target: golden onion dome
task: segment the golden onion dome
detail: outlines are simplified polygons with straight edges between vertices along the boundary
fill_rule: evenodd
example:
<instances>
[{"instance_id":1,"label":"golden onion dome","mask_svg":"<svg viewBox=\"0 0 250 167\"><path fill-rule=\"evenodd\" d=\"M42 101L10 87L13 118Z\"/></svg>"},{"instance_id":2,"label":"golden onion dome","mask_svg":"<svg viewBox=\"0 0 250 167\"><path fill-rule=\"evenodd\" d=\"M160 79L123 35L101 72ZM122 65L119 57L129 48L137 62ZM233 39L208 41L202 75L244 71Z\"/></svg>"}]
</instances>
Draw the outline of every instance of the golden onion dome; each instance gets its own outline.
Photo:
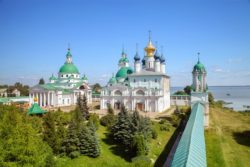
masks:
<instances>
[{"instance_id":1,"label":"golden onion dome","mask_svg":"<svg viewBox=\"0 0 250 167\"><path fill-rule=\"evenodd\" d=\"M149 40L148 44L145 48L144 50L145 50L147 56L149 57L153 57L154 55L154 53L156 49L153 44L151 40L151 32L149 32Z\"/></svg>"}]
</instances>

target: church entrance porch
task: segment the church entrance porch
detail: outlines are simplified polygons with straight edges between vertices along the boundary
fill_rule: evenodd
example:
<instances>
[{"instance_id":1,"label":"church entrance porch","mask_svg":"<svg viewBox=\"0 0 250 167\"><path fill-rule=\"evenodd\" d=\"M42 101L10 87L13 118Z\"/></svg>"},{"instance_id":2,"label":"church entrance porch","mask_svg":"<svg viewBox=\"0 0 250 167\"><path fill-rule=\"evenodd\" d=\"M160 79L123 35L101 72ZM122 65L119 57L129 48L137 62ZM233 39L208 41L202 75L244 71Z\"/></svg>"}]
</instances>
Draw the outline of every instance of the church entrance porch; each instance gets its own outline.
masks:
<instances>
[{"instance_id":1,"label":"church entrance porch","mask_svg":"<svg viewBox=\"0 0 250 167\"><path fill-rule=\"evenodd\" d=\"M136 110L139 111L144 111L145 107L143 103L136 103Z\"/></svg>"},{"instance_id":2,"label":"church entrance porch","mask_svg":"<svg viewBox=\"0 0 250 167\"><path fill-rule=\"evenodd\" d=\"M114 109L116 110L120 110L121 106L121 103L119 102L115 102L114 105Z\"/></svg>"}]
</instances>

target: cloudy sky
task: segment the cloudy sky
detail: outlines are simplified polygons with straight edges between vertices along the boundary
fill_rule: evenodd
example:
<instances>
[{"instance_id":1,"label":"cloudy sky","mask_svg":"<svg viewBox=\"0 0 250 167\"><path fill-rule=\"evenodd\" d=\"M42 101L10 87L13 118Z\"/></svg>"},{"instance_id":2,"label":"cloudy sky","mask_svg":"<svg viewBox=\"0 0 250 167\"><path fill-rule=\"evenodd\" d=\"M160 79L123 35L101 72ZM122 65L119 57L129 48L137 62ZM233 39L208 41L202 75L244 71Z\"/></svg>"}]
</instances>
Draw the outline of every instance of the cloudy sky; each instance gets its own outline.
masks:
<instances>
[{"instance_id":1,"label":"cloudy sky","mask_svg":"<svg viewBox=\"0 0 250 167\"><path fill-rule=\"evenodd\" d=\"M194 65L197 61L197 52L200 52L200 60L206 67L208 74L208 85L250 85L250 0L156 0L152 1L146 0L108 0L102 1L90 0L0 0L0 56L1 60L0 71L0 84L12 84L18 81L30 85L35 85L42 76L46 81L52 73L56 75L60 67L64 63L68 45L70 43L74 64L78 67L80 72L87 75L91 83L105 84L113 73L117 72L117 65L123 45L132 65L137 43L138 43L140 57L144 55L144 49L148 40L148 31L152 30L152 40L158 43L158 47L163 46L163 52L166 58L167 64L166 70L171 79L171 86L183 86L191 83L191 72Z\"/></svg>"}]
</instances>

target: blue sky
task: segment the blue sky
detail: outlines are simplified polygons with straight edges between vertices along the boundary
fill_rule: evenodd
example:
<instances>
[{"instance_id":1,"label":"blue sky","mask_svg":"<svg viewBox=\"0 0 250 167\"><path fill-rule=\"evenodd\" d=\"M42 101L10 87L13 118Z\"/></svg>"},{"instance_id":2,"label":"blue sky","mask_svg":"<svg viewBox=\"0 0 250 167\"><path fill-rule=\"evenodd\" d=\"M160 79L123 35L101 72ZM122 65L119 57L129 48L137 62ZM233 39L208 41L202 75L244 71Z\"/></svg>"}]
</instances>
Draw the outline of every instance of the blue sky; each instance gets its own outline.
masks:
<instances>
[{"instance_id":1,"label":"blue sky","mask_svg":"<svg viewBox=\"0 0 250 167\"><path fill-rule=\"evenodd\" d=\"M99 82L104 85L110 76L118 70L118 64L123 44L132 65L137 42L139 46L139 55L143 56L143 49L146 45L148 40L148 31L152 30L152 41L157 41L159 46L164 46L164 53L167 63L166 71L171 78L171 86L183 86L191 83L191 73L193 65L197 62L197 52L200 52L200 60L208 70L208 85L250 85L250 0L156 0L152 1L146 0L78 0L0 0L0 56L1 60L0 71L0 84L11 84L17 81L34 86L42 76L47 80L52 73L57 74L60 67L65 61L65 56L69 42L70 44L74 62L82 74L86 73L91 83Z\"/></svg>"}]
</instances>

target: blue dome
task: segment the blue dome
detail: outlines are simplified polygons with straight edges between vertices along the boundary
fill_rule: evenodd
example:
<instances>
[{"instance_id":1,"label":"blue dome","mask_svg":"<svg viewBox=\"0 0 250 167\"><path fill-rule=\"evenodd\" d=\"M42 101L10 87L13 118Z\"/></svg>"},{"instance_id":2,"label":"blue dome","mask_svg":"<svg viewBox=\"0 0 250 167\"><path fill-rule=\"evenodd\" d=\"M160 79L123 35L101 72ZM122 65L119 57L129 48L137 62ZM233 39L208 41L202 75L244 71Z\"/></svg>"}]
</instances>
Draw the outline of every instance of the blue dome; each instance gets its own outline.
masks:
<instances>
[{"instance_id":1,"label":"blue dome","mask_svg":"<svg viewBox=\"0 0 250 167\"><path fill-rule=\"evenodd\" d=\"M140 61L140 57L138 53L136 53L134 57L135 62L136 61Z\"/></svg>"},{"instance_id":2,"label":"blue dome","mask_svg":"<svg viewBox=\"0 0 250 167\"><path fill-rule=\"evenodd\" d=\"M160 53L159 55L158 51L157 49L154 56L155 60L157 60L161 58Z\"/></svg>"},{"instance_id":3,"label":"blue dome","mask_svg":"<svg viewBox=\"0 0 250 167\"><path fill-rule=\"evenodd\" d=\"M161 63L165 63L165 57L162 55L161 54L160 61Z\"/></svg>"},{"instance_id":4,"label":"blue dome","mask_svg":"<svg viewBox=\"0 0 250 167\"><path fill-rule=\"evenodd\" d=\"M145 57L142 59L142 63L144 66L146 62Z\"/></svg>"}]
</instances>

